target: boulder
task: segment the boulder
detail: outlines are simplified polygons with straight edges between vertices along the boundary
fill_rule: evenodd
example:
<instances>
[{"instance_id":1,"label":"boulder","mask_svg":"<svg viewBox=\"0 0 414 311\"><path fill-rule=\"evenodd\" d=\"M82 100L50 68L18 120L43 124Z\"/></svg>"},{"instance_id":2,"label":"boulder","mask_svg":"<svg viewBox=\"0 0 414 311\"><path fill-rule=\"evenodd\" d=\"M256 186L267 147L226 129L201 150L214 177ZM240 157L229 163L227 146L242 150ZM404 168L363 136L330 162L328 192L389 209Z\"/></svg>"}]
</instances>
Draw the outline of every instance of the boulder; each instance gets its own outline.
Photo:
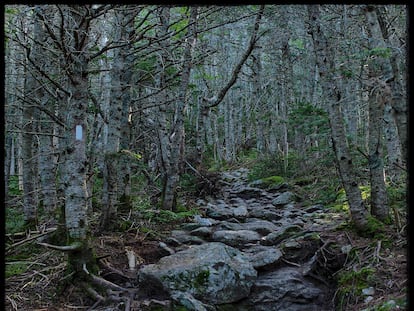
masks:
<instances>
[{"instance_id":1,"label":"boulder","mask_svg":"<svg viewBox=\"0 0 414 311\"><path fill-rule=\"evenodd\" d=\"M206 210L206 215L211 218L218 220L223 220L228 219L234 216L232 209L227 205L223 204L219 204L215 205L209 203Z\"/></svg>"},{"instance_id":2,"label":"boulder","mask_svg":"<svg viewBox=\"0 0 414 311\"><path fill-rule=\"evenodd\" d=\"M159 263L143 266L140 270L138 276L138 280L141 285L142 289L148 292L160 292L177 295L176 291L186 293L194 297L195 299L208 304L221 304L235 302L248 296L251 288L257 276L257 272L244 254L238 250L222 243L216 242L212 242L204 244L190 247L190 248L160 259Z\"/></svg>"},{"instance_id":3,"label":"boulder","mask_svg":"<svg viewBox=\"0 0 414 311\"><path fill-rule=\"evenodd\" d=\"M235 208L233 208L233 213L234 217L243 219L243 218L247 217L248 213L247 207L245 206L239 206Z\"/></svg>"},{"instance_id":4,"label":"boulder","mask_svg":"<svg viewBox=\"0 0 414 311\"><path fill-rule=\"evenodd\" d=\"M277 248L268 248L263 250L250 253L247 253L248 257L252 264L254 268L258 270L271 269L277 265L281 261L282 257L283 256L281 251Z\"/></svg>"},{"instance_id":5,"label":"boulder","mask_svg":"<svg viewBox=\"0 0 414 311\"><path fill-rule=\"evenodd\" d=\"M303 231L301 227L297 225L290 225L285 227L284 227L275 232L270 233L262 240L262 244L265 245L276 245L278 244L285 239L292 236L301 231Z\"/></svg>"},{"instance_id":6,"label":"boulder","mask_svg":"<svg viewBox=\"0 0 414 311\"><path fill-rule=\"evenodd\" d=\"M272 202L272 204L276 206L285 205L289 203L297 201L296 200L296 195L293 193L289 191L279 194Z\"/></svg>"},{"instance_id":7,"label":"boulder","mask_svg":"<svg viewBox=\"0 0 414 311\"><path fill-rule=\"evenodd\" d=\"M261 235L254 231L248 230L235 230L237 231L229 230L221 230L214 232L211 238L215 241L224 243L231 246L237 247L241 247L247 244L251 243L255 243L261 239Z\"/></svg>"},{"instance_id":8,"label":"boulder","mask_svg":"<svg viewBox=\"0 0 414 311\"><path fill-rule=\"evenodd\" d=\"M255 231L262 235L266 235L272 232L277 231L278 227L273 223L269 221L254 218L250 218L244 223L242 225L244 230L250 230Z\"/></svg>"},{"instance_id":9,"label":"boulder","mask_svg":"<svg viewBox=\"0 0 414 311\"><path fill-rule=\"evenodd\" d=\"M248 298L237 305L235 310L276 311L282 310L285 311L309 311L334 310L332 299L328 299L327 293L329 292L325 285L319 284L305 277L295 269L291 267L281 267L283 268L261 274L257 279Z\"/></svg>"}]
</instances>

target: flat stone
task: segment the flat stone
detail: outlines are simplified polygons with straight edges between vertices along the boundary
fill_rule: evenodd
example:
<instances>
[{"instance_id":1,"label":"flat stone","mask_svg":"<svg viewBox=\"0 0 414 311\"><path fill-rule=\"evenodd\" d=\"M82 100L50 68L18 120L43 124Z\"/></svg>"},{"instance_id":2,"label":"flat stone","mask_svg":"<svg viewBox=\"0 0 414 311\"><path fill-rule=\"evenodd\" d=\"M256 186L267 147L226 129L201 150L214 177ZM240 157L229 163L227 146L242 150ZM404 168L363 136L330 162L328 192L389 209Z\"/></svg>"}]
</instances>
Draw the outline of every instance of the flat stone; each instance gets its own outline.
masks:
<instances>
[{"instance_id":1,"label":"flat stone","mask_svg":"<svg viewBox=\"0 0 414 311\"><path fill-rule=\"evenodd\" d=\"M302 230L303 229L299 226L295 225L291 225L282 228L275 232L273 232L269 234L262 240L262 244L265 245L276 245L285 239L294 235Z\"/></svg>"},{"instance_id":2,"label":"flat stone","mask_svg":"<svg viewBox=\"0 0 414 311\"><path fill-rule=\"evenodd\" d=\"M261 236L257 232L249 230L238 230L236 231L228 230L215 231L212 236L212 240L224 243L228 245L237 247L242 246L249 243L254 243L260 240Z\"/></svg>"}]
</instances>

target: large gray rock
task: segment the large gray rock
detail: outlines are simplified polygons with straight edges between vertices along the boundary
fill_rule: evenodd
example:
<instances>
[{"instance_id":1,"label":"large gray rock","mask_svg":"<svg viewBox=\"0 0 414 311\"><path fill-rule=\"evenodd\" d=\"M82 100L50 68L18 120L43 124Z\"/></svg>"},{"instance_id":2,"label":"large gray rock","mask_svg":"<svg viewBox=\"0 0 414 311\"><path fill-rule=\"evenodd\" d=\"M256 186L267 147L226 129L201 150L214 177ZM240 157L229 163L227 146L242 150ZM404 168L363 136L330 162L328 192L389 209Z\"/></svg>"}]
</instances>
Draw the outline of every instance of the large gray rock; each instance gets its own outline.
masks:
<instances>
[{"instance_id":1,"label":"large gray rock","mask_svg":"<svg viewBox=\"0 0 414 311\"><path fill-rule=\"evenodd\" d=\"M249 215L252 217L259 218L264 219L262 220L276 221L280 220L282 217L283 216L279 213L266 207L260 207L249 211Z\"/></svg>"},{"instance_id":2,"label":"large gray rock","mask_svg":"<svg viewBox=\"0 0 414 311\"><path fill-rule=\"evenodd\" d=\"M292 236L301 231L303 231L301 227L297 225L289 225L287 226L282 228L275 232L273 232L267 235L261 242L264 245L276 245L285 239Z\"/></svg>"},{"instance_id":3,"label":"large gray rock","mask_svg":"<svg viewBox=\"0 0 414 311\"><path fill-rule=\"evenodd\" d=\"M272 204L276 206L283 205L285 205L289 203L297 201L296 200L296 195L293 193L289 191L279 194L272 202Z\"/></svg>"},{"instance_id":4,"label":"large gray rock","mask_svg":"<svg viewBox=\"0 0 414 311\"><path fill-rule=\"evenodd\" d=\"M250 253L246 253L254 268L258 270L268 269L272 269L275 266L281 261L282 257L283 256L281 251L277 248L268 248L266 249Z\"/></svg>"},{"instance_id":5,"label":"large gray rock","mask_svg":"<svg viewBox=\"0 0 414 311\"><path fill-rule=\"evenodd\" d=\"M248 230L256 231L262 235L266 235L270 233L278 230L278 227L273 223L269 221L259 219L251 218L252 219L248 219L245 223L241 224L243 228L243 229Z\"/></svg>"},{"instance_id":6,"label":"large gray rock","mask_svg":"<svg viewBox=\"0 0 414 311\"><path fill-rule=\"evenodd\" d=\"M329 292L325 285L318 284L305 277L293 267L285 267L263 274L258 277L247 300L243 301L240 306L237 306L237 310L274 311L307 311L334 310L333 304L326 294Z\"/></svg>"},{"instance_id":7,"label":"large gray rock","mask_svg":"<svg viewBox=\"0 0 414 311\"><path fill-rule=\"evenodd\" d=\"M216 205L208 203L206 210L206 215L211 218L218 220L223 220L228 219L234 216L233 211L228 205L224 204L221 203Z\"/></svg>"},{"instance_id":8,"label":"large gray rock","mask_svg":"<svg viewBox=\"0 0 414 311\"><path fill-rule=\"evenodd\" d=\"M151 292L163 292L171 295L174 291L179 291L190 294L196 299L209 304L218 304L229 303L237 301L248 296L251 288L258 274L245 255L238 250L222 243L212 242L201 245L193 246L188 249L160 259L159 263L143 266L139 272L139 282L144 290Z\"/></svg>"},{"instance_id":9,"label":"large gray rock","mask_svg":"<svg viewBox=\"0 0 414 311\"><path fill-rule=\"evenodd\" d=\"M234 217L242 219L246 217L247 217L248 213L247 207L242 205L235 208L233 208L233 213Z\"/></svg>"},{"instance_id":10,"label":"large gray rock","mask_svg":"<svg viewBox=\"0 0 414 311\"><path fill-rule=\"evenodd\" d=\"M239 230L235 231L231 230L221 230L213 233L211 238L215 241L224 243L231 246L237 247L241 247L247 244L251 243L255 243L261 239L261 235L254 231L248 230Z\"/></svg>"}]
</instances>

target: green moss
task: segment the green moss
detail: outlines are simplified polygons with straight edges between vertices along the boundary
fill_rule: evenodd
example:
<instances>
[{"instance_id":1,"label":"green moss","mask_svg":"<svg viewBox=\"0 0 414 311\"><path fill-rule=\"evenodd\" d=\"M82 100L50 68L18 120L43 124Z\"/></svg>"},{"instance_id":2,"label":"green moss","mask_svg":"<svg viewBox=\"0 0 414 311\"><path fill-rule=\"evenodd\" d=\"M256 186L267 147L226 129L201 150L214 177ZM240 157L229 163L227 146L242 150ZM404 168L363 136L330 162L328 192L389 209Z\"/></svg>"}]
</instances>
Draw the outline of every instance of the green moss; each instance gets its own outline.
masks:
<instances>
[{"instance_id":1,"label":"green moss","mask_svg":"<svg viewBox=\"0 0 414 311\"><path fill-rule=\"evenodd\" d=\"M367 219L367 223L365 227L361 229L358 229L357 232L358 234L364 237L373 237L380 238L383 236L384 232L384 223L383 223L375 218L375 217L368 215Z\"/></svg>"},{"instance_id":2,"label":"green moss","mask_svg":"<svg viewBox=\"0 0 414 311\"><path fill-rule=\"evenodd\" d=\"M280 176L275 175L270 177L262 178L261 180L264 184L265 185L269 187L274 186L280 185L280 184L284 183L284 178Z\"/></svg>"},{"instance_id":3,"label":"green moss","mask_svg":"<svg viewBox=\"0 0 414 311\"><path fill-rule=\"evenodd\" d=\"M202 286L208 283L209 276L210 274L209 270L203 270L196 276L195 281L196 285L201 286Z\"/></svg>"}]
</instances>

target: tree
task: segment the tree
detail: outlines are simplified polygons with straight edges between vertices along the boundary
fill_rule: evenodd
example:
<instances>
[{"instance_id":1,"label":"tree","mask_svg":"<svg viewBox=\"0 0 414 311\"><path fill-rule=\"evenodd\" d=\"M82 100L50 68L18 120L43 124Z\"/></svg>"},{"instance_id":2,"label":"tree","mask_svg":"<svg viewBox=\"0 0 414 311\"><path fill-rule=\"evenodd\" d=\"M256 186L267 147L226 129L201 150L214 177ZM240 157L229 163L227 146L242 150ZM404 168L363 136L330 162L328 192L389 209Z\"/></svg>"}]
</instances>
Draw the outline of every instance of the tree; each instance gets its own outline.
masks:
<instances>
[{"instance_id":1,"label":"tree","mask_svg":"<svg viewBox=\"0 0 414 311\"><path fill-rule=\"evenodd\" d=\"M226 95L230 89L236 82L241 71L243 66L253 51L257 41L260 37L258 33L259 31L260 22L263 16L264 6L262 5L259 9L257 13L252 32L246 49L242 55L231 72L229 79L219 90L216 95L210 96L203 96L200 107L200 114L201 116L199 124L200 127L204 127L204 122L208 115L211 109L216 107L220 105L224 99ZM197 156L200 164L203 158L202 153L203 148L201 146L197 146ZM198 143L202 143L201 139L198 139Z\"/></svg>"},{"instance_id":2,"label":"tree","mask_svg":"<svg viewBox=\"0 0 414 311\"><path fill-rule=\"evenodd\" d=\"M320 21L320 10L319 5L308 5L309 23L309 30L313 40L316 62L318 66L322 90L327 102L327 107L330 123L332 143L338 165L340 177L346 193L350 209L352 219L357 230L362 232L367 229L368 218L369 214L362 199L361 192L356 181L353 162L347 144L347 140L344 129L342 114L340 108L341 93L336 84L336 78L334 75L335 70L334 61L335 59L333 50L327 40Z\"/></svg>"},{"instance_id":3,"label":"tree","mask_svg":"<svg viewBox=\"0 0 414 311\"><path fill-rule=\"evenodd\" d=\"M384 125L383 121L384 109L386 103L391 101L392 97L390 87L385 80L390 73L390 65L385 55L383 54L386 50L384 43L379 37L382 33L373 7L368 5L364 10L367 21L368 29L370 35L369 40L369 45L370 51L375 51L368 61L369 105L369 152L368 159L370 172L371 194L371 213L383 222L389 221L389 211L387 195L384 177L383 152L383 129Z\"/></svg>"},{"instance_id":4,"label":"tree","mask_svg":"<svg viewBox=\"0 0 414 311\"><path fill-rule=\"evenodd\" d=\"M129 56L133 40L134 33L133 24L137 13L135 8L127 6L123 6L114 12L112 17L113 21L112 35L111 37L120 47L112 51L112 67L110 79L110 88L109 97L107 101L108 104L106 118L107 122L107 133L106 142L104 147L103 190L103 206L100 225L101 229L109 229L116 219L118 206L129 207L130 203L130 171L128 163L129 141L129 124L130 94L133 59Z\"/></svg>"}]
</instances>

